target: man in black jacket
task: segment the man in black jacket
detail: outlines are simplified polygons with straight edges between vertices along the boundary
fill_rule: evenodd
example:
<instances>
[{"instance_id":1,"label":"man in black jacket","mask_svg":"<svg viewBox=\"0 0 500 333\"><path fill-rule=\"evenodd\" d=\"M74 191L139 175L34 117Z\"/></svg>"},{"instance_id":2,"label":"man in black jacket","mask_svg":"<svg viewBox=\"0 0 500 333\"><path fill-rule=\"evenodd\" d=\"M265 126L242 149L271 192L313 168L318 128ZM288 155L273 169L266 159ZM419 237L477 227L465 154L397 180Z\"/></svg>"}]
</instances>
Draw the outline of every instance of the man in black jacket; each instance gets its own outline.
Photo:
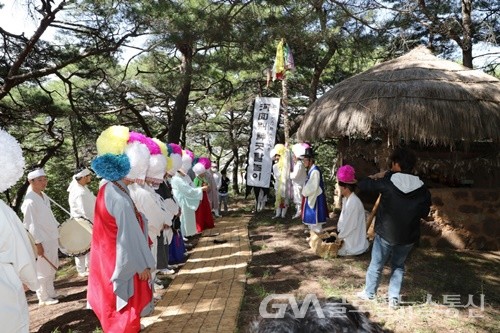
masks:
<instances>
[{"instance_id":1,"label":"man in black jacket","mask_svg":"<svg viewBox=\"0 0 500 333\"><path fill-rule=\"evenodd\" d=\"M431 202L431 194L419 177L411 174L416 162L415 154L406 148L396 148L391 155L391 170L370 176L358 182L358 188L362 191L376 192L382 194L376 217L375 230L376 234L373 245L371 261L366 274L366 284L364 290L357 294L359 298L367 300L375 298L384 265L390 258L391 268L391 274L388 293L390 308L397 308L400 300L400 291L403 279L405 261L414 244L418 241L420 234L420 220L429 214Z\"/></svg>"}]
</instances>

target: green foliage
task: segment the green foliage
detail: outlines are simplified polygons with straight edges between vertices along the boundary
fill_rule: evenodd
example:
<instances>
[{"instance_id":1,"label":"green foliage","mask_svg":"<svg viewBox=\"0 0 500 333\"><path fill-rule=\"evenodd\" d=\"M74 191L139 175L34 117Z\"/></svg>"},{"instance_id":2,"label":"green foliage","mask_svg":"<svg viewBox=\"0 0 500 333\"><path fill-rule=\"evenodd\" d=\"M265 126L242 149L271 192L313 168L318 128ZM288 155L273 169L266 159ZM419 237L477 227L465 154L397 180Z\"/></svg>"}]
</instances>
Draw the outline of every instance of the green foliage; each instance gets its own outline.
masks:
<instances>
[{"instance_id":1,"label":"green foliage","mask_svg":"<svg viewBox=\"0 0 500 333\"><path fill-rule=\"evenodd\" d=\"M111 125L120 124L165 141L173 139L190 148L200 155L208 155L219 162L220 166L236 173L244 167L251 127L251 106L256 96L283 96L281 81L267 82L266 74L273 64L278 41L283 38L291 47L297 69L287 73L288 109L292 139L305 111L315 99L337 83L370 67L382 59L390 58L416 44L427 41L437 49L449 49L449 37L433 33L431 41L429 30L421 24L425 15L416 4L388 1L393 8L389 11L374 1L309 1L297 0L263 1L155 1L121 0L115 1L85 0L74 6L65 6L54 15L58 22L48 22L56 32L55 39L38 40L26 58L22 58L22 51L30 39L0 32L3 43L0 59L0 125L21 141L28 165L46 165L50 178L48 193L60 203L66 204L66 187L73 169L82 164L88 165L96 153L95 141L101 131ZM498 42L498 22L492 19L498 8L480 0L474 9L474 39ZM334 183L331 170L335 156L335 142L315 144L318 155L317 164L323 169L329 200L333 194ZM461 14L455 4L438 1L426 1L429 12L445 20ZM24 179L5 196L16 206L23 197ZM118 61L126 45L143 51L127 64ZM141 35L146 45L138 45L134 39ZM278 141L283 143L284 133L280 126ZM22 65L17 69L13 66L16 59ZM490 71L494 73L497 68L491 65Z\"/></svg>"},{"instance_id":2,"label":"green foliage","mask_svg":"<svg viewBox=\"0 0 500 333\"><path fill-rule=\"evenodd\" d=\"M312 146L316 154L315 163L322 171L326 194L328 203L333 203L334 191L336 182L334 166L336 165L337 155L337 142L333 140L328 140Z\"/></svg>"}]
</instances>

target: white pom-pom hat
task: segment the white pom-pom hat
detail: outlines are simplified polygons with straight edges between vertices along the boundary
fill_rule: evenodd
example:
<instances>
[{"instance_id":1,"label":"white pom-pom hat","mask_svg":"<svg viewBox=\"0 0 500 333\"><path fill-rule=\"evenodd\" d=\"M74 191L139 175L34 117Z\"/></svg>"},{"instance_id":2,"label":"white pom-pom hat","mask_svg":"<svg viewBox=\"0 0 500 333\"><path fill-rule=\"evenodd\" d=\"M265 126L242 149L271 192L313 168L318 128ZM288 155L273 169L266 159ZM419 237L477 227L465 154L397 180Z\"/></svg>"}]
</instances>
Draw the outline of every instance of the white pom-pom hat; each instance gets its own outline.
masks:
<instances>
[{"instance_id":1,"label":"white pom-pom hat","mask_svg":"<svg viewBox=\"0 0 500 333\"><path fill-rule=\"evenodd\" d=\"M205 173L207 171L203 165L204 164L198 163L196 163L192 168L196 176L200 176L198 175Z\"/></svg>"},{"instance_id":2,"label":"white pom-pom hat","mask_svg":"<svg viewBox=\"0 0 500 333\"><path fill-rule=\"evenodd\" d=\"M22 176L24 172L25 163L20 145L16 139L2 129L0 129L0 145L2 148L2 152L0 155L0 192L4 192L15 184Z\"/></svg>"},{"instance_id":3,"label":"white pom-pom hat","mask_svg":"<svg viewBox=\"0 0 500 333\"><path fill-rule=\"evenodd\" d=\"M182 164L180 168L184 173L186 173L191 169L193 160L188 154L183 154L182 157Z\"/></svg>"},{"instance_id":4,"label":"white pom-pom hat","mask_svg":"<svg viewBox=\"0 0 500 333\"><path fill-rule=\"evenodd\" d=\"M128 144L127 145L124 152L128 156L130 163L130 169L129 173L125 177L126 179L140 183L144 182L149 165L150 151L146 145L137 141L135 141Z\"/></svg>"},{"instance_id":5,"label":"white pom-pom hat","mask_svg":"<svg viewBox=\"0 0 500 333\"><path fill-rule=\"evenodd\" d=\"M292 146L292 151L296 158L301 158L301 156L305 154L305 150L309 147L307 144L301 143L297 143Z\"/></svg>"},{"instance_id":6,"label":"white pom-pom hat","mask_svg":"<svg viewBox=\"0 0 500 333\"><path fill-rule=\"evenodd\" d=\"M158 184L163 182L164 177L166 170L167 165L167 161L163 154L157 154L155 155L151 155L149 161L149 166L146 175L146 180Z\"/></svg>"},{"instance_id":7,"label":"white pom-pom hat","mask_svg":"<svg viewBox=\"0 0 500 333\"><path fill-rule=\"evenodd\" d=\"M171 154L168 158L169 162L167 164L167 171L171 176L175 175L178 170L182 167L182 158L180 154Z\"/></svg>"}]
</instances>

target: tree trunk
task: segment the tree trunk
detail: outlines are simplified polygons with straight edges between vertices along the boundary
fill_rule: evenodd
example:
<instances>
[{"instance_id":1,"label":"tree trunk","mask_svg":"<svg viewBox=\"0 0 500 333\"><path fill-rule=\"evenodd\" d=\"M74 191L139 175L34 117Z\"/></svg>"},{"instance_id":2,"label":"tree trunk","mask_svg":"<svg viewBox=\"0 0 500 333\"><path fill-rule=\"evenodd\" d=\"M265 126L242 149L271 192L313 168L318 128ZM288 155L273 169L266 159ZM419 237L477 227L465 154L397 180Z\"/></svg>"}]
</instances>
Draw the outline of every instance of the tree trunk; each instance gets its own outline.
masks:
<instances>
[{"instance_id":1,"label":"tree trunk","mask_svg":"<svg viewBox=\"0 0 500 333\"><path fill-rule=\"evenodd\" d=\"M232 174L232 184L233 192L236 194L240 194L238 181L239 163L239 158L238 145L235 141L235 127L234 123L235 121L234 110L231 108L229 111L229 124L228 133L230 142L231 150L233 155L232 159L234 159Z\"/></svg>"},{"instance_id":2,"label":"tree trunk","mask_svg":"<svg viewBox=\"0 0 500 333\"><path fill-rule=\"evenodd\" d=\"M462 24L463 28L462 49L463 64L464 66L472 69L473 67L472 60L473 62L472 51L472 44L473 28L471 16L472 8L472 0L462 0Z\"/></svg>"},{"instance_id":3,"label":"tree trunk","mask_svg":"<svg viewBox=\"0 0 500 333\"><path fill-rule=\"evenodd\" d=\"M184 74L184 77L181 89L175 100L175 105L173 109L172 121L169 126L168 135L168 142L177 144L180 142L182 129L184 126L186 118L186 111L189 100L192 82L192 66L193 50L191 45L187 44L178 45L179 51L183 54L181 67Z\"/></svg>"}]
</instances>

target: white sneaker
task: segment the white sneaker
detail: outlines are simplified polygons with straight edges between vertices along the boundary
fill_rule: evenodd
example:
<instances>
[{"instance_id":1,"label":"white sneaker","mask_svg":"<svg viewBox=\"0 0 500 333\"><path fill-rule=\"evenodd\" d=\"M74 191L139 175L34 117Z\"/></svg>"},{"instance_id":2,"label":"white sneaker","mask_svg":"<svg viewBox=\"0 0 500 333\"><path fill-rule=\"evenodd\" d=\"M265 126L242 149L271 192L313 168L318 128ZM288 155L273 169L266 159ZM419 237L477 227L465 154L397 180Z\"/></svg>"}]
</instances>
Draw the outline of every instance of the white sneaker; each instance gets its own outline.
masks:
<instances>
[{"instance_id":1,"label":"white sneaker","mask_svg":"<svg viewBox=\"0 0 500 333\"><path fill-rule=\"evenodd\" d=\"M169 268L177 268L181 267L186 263L184 262L176 264L172 265L169 265Z\"/></svg>"},{"instance_id":2,"label":"white sneaker","mask_svg":"<svg viewBox=\"0 0 500 333\"><path fill-rule=\"evenodd\" d=\"M375 295L371 296L367 295L364 289L356 294L356 297L362 300L375 300Z\"/></svg>"},{"instance_id":3,"label":"white sneaker","mask_svg":"<svg viewBox=\"0 0 500 333\"><path fill-rule=\"evenodd\" d=\"M59 303L59 300L50 298L46 299L48 300L43 301L39 301L39 306L52 305Z\"/></svg>"},{"instance_id":4,"label":"white sneaker","mask_svg":"<svg viewBox=\"0 0 500 333\"><path fill-rule=\"evenodd\" d=\"M166 268L167 269L163 269L159 270L159 273L167 275L170 275L175 274L175 270Z\"/></svg>"},{"instance_id":5,"label":"white sneaker","mask_svg":"<svg viewBox=\"0 0 500 333\"><path fill-rule=\"evenodd\" d=\"M78 276L81 277L88 277L89 273L90 272L81 272L83 273L78 273Z\"/></svg>"},{"instance_id":6,"label":"white sneaker","mask_svg":"<svg viewBox=\"0 0 500 333\"><path fill-rule=\"evenodd\" d=\"M164 289L164 288L163 284L160 284L154 283L154 289L157 290Z\"/></svg>"},{"instance_id":7,"label":"white sneaker","mask_svg":"<svg viewBox=\"0 0 500 333\"><path fill-rule=\"evenodd\" d=\"M299 218L301 215L300 211L299 213L298 211L296 214L292 216L292 219Z\"/></svg>"}]
</instances>

